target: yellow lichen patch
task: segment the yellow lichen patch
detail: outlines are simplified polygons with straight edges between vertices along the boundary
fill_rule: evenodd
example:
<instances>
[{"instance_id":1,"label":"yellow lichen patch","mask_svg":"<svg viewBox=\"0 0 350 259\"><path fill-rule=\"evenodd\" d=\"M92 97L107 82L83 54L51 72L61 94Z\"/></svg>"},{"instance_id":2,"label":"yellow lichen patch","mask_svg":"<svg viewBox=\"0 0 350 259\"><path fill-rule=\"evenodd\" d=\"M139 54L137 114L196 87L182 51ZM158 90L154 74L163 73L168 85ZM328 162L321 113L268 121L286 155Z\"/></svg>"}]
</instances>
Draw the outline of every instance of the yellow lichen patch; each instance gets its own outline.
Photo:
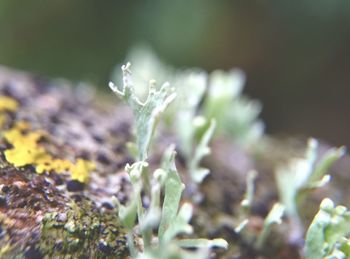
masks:
<instances>
[{"instance_id":1,"label":"yellow lichen patch","mask_svg":"<svg viewBox=\"0 0 350 259\"><path fill-rule=\"evenodd\" d=\"M29 123L25 121L17 121L14 126L13 128L15 128L22 131L29 130L31 129L31 127Z\"/></svg>"},{"instance_id":2,"label":"yellow lichen patch","mask_svg":"<svg viewBox=\"0 0 350 259\"><path fill-rule=\"evenodd\" d=\"M73 181L74 180L82 182L87 182L89 178L89 172L95 168L95 163L81 159L78 159L76 165L69 160L52 158L52 155L48 154L44 147L38 143L46 134L42 131L31 131L28 123L19 120L14 126L14 127L3 133L3 135L7 142L11 144L14 148L9 149L4 152L7 161L17 167L28 165L32 165L36 167L36 172L40 174L53 171L58 173L71 172Z\"/></svg>"},{"instance_id":3,"label":"yellow lichen patch","mask_svg":"<svg viewBox=\"0 0 350 259\"><path fill-rule=\"evenodd\" d=\"M17 101L15 99L5 96L0 96L0 112L6 111L10 111L12 112L16 111L19 105Z\"/></svg>"},{"instance_id":4,"label":"yellow lichen patch","mask_svg":"<svg viewBox=\"0 0 350 259\"><path fill-rule=\"evenodd\" d=\"M5 124L7 120L7 115L2 113L0 113L0 128L4 128L3 127Z\"/></svg>"},{"instance_id":5,"label":"yellow lichen patch","mask_svg":"<svg viewBox=\"0 0 350 259\"><path fill-rule=\"evenodd\" d=\"M84 160L82 159L78 159L75 165L73 166L72 171L72 179L75 180L82 182L87 182L89 178L89 173L90 171L95 169L96 166L95 165L93 162Z\"/></svg>"},{"instance_id":6,"label":"yellow lichen patch","mask_svg":"<svg viewBox=\"0 0 350 259\"><path fill-rule=\"evenodd\" d=\"M50 156L46 161L40 161L36 167L36 172L40 174L45 172L45 171L49 172L53 171L58 172L71 171L71 170L74 165L71 161L67 160L59 159L54 159Z\"/></svg>"},{"instance_id":7,"label":"yellow lichen patch","mask_svg":"<svg viewBox=\"0 0 350 259\"><path fill-rule=\"evenodd\" d=\"M27 165L34 165L38 164L38 161L46 160L50 159L48 153L47 155L44 149L40 147L36 148L35 148L28 146L19 146L21 147L17 147L5 151L5 156L8 162L12 164L17 167L19 167Z\"/></svg>"},{"instance_id":8,"label":"yellow lichen patch","mask_svg":"<svg viewBox=\"0 0 350 259\"><path fill-rule=\"evenodd\" d=\"M23 131L29 129L29 125L25 122L19 122L14 125L14 127L3 133L3 135L7 142L11 144L14 148L9 149L4 152L7 161L14 165L18 167L32 164L33 165L37 164L40 160L44 162L48 160L50 156L46 152L44 148L38 145L38 141L46 134L40 131L36 131L24 133Z\"/></svg>"},{"instance_id":9,"label":"yellow lichen patch","mask_svg":"<svg viewBox=\"0 0 350 259\"><path fill-rule=\"evenodd\" d=\"M15 148L19 148L24 146L28 148L32 148L37 147L37 143L45 134L45 133L41 131L37 131L29 132L26 134L24 134L22 129L21 128L16 126L17 124L14 127L4 133L4 136L7 141L12 144Z\"/></svg>"},{"instance_id":10,"label":"yellow lichen patch","mask_svg":"<svg viewBox=\"0 0 350 259\"><path fill-rule=\"evenodd\" d=\"M4 128L3 127L7 121L8 117L8 113L7 115L6 112L13 112L17 110L19 105L18 103L15 99L5 96L0 96L0 128Z\"/></svg>"}]
</instances>

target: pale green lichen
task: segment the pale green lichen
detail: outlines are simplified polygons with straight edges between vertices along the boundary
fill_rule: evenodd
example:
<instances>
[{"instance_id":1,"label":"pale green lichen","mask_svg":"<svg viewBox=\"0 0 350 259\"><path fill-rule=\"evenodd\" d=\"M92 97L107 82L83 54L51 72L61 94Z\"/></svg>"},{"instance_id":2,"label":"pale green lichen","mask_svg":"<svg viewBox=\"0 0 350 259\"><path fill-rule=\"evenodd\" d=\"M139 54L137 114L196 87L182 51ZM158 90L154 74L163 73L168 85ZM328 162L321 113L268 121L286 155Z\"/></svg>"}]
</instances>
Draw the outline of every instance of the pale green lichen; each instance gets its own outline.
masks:
<instances>
[{"instance_id":1,"label":"pale green lichen","mask_svg":"<svg viewBox=\"0 0 350 259\"><path fill-rule=\"evenodd\" d=\"M289 240L292 242L298 242L298 240L302 240L303 234L303 224L299 215L299 206L302 205L307 193L317 188L323 187L325 185L329 182L331 178L329 174L327 174L331 166L340 158L345 154L345 148L343 147L330 149L320 158L317 157L317 152L318 142L314 139L309 139L307 148L304 157L292 159L288 165L278 168L276 172L276 180L280 198L280 202L285 206L286 213L290 220L291 230L289 233Z\"/></svg>"},{"instance_id":2,"label":"pale green lichen","mask_svg":"<svg viewBox=\"0 0 350 259\"><path fill-rule=\"evenodd\" d=\"M214 133L216 127L216 123L215 120L211 120L208 125L204 125L203 130L204 132L200 138L198 145L195 148L193 152L192 157L189 161L188 164L188 169L190 173L190 175L193 181L198 184L202 182L204 178L208 175L209 171L209 169L201 167L200 164L202 159L206 156L210 154L210 152L209 143Z\"/></svg>"},{"instance_id":3,"label":"pale green lichen","mask_svg":"<svg viewBox=\"0 0 350 259\"><path fill-rule=\"evenodd\" d=\"M152 83L147 100L143 104L136 96L131 81L129 63L122 67L124 86L122 92L110 82L110 86L114 92L128 103L134 114L136 126L136 134L138 153L138 161L130 165L126 165L126 171L128 172L133 189L131 201L124 207L116 201L119 207L119 216L124 225L129 229L128 240L128 244L132 258L147 258L153 254L164 254L164 256L155 258L167 258L174 253L179 258L183 258L189 254L180 247L204 247L208 248L217 246L226 248L228 245L226 241L222 239L207 240L203 239L183 239L179 241L176 237L180 234L191 234L193 230L189 222L192 215L192 206L188 203L184 203L179 209L181 196L185 186L182 182L178 174L175 164L175 156L174 147L172 146L164 153L162 167L156 170L151 174L148 169L148 164L146 161L150 144L159 116L175 97L175 93L171 92L168 84L164 84L159 91L155 89ZM211 122L201 137L198 149L195 153L196 158L192 168L198 168L200 159L209 153L208 143L215 127L215 123ZM138 220L139 228L143 243L143 252L139 251L134 245L134 240L133 236L136 216ZM143 190L150 201L150 205L147 209L143 207L141 192ZM158 229L157 241L152 241L154 229ZM175 246L176 252L170 252ZM206 253L201 258L208 257ZM162 192L164 196L162 200Z\"/></svg>"},{"instance_id":4,"label":"pale green lichen","mask_svg":"<svg viewBox=\"0 0 350 259\"><path fill-rule=\"evenodd\" d=\"M241 205L245 213L249 212L251 208L253 202L255 185L254 183L256 179L257 175L257 172L254 170L252 170L248 172L246 179L246 191L244 196L245 196L241 203Z\"/></svg>"},{"instance_id":5,"label":"pale green lichen","mask_svg":"<svg viewBox=\"0 0 350 259\"><path fill-rule=\"evenodd\" d=\"M190 156L194 143L191 139L192 121L198 115L206 118L209 120L214 118L217 122L217 128L216 135L220 134L224 135L234 143L240 147L247 148L254 148L254 144L261 138L264 132L264 124L258 117L262 108L261 104L257 101L249 98L243 94L243 89L245 81L245 76L242 70L236 69L228 71L217 70L209 74L201 69L195 68L177 69L161 61L149 48L139 46L132 49L126 59L137 65L134 79L137 93L144 94L146 89L142 85L154 76L160 81L167 80L171 81L178 95L172 106L165 114L166 120L171 127L175 128L181 145L179 148ZM115 74L115 78L120 79L119 69ZM176 123L170 123L175 118Z\"/></svg>"},{"instance_id":6,"label":"pale green lichen","mask_svg":"<svg viewBox=\"0 0 350 259\"><path fill-rule=\"evenodd\" d=\"M251 210L253 203L254 198L255 180L257 176L257 172L253 170L248 172L246 182L246 192L242 201L240 209L237 217L240 223L233 230L249 243L251 243L253 247L260 250L263 249L263 246L269 237L273 226L278 225L282 223L282 218L285 213L285 206L278 202L274 204L268 214L265 218L260 232L257 236L255 233L253 239L248 231L244 231L250 222Z\"/></svg>"},{"instance_id":7,"label":"pale green lichen","mask_svg":"<svg viewBox=\"0 0 350 259\"><path fill-rule=\"evenodd\" d=\"M275 203L268 214L264 220L263 228L257 239L255 244L257 248L262 249L265 242L267 238L271 231L271 227L276 224L278 224L278 225L282 223L282 218L285 212L285 207L284 205L279 203Z\"/></svg>"},{"instance_id":8,"label":"pale green lichen","mask_svg":"<svg viewBox=\"0 0 350 259\"><path fill-rule=\"evenodd\" d=\"M169 104L173 101L176 96L174 89L170 87L169 83L164 83L158 91L155 85L155 81L151 80L149 84L149 91L147 99L143 102L139 100L135 93L131 78L130 63L128 63L122 67L123 75L123 88L121 92L111 81L109 85L116 95L123 99L130 107L132 109L135 121L136 133L136 140L138 151L138 160L142 161L146 161L148 151L155 128L161 115Z\"/></svg>"},{"instance_id":9,"label":"pale green lichen","mask_svg":"<svg viewBox=\"0 0 350 259\"><path fill-rule=\"evenodd\" d=\"M350 242L349 238L350 232L350 213L345 206L334 206L334 203L330 199L326 198L321 203L319 211L316 215L307 231L305 245L306 259L320 259L324 258L333 259L345 259L350 257Z\"/></svg>"},{"instance_id":10,"label":"pale green lichen","mask_svg":"<svg viewBox=\"0 0 350 259\"><path fill-rule=\"evenodd\" d=\"M298 217L298 204L302 203L305 193L305 191L310 190L324 186L330 180L330 176L327 174L329 169L338 159L344 155L345 151L344 147L336 148L338 149L332 148L317 161L317 152L318 142L314 139L310 139L308 142L308 146L304 156L305 157L292 159L287 166L283 166L277 169L276 174L276 179L281 201L286 207L287 214L292 217Z\"/></svg>"},{"instance_id":11,"label":"pale green lichen","mask_svg":"<svg viewBox=\"0 0 350 259\"><path fill-rule=\"evenodd\" d=\"M222 71L215 71L209 74L202 70L196 68L184 69L176 69L162 62L149 48L139 46L132 49L127 58L136 64L136 74L133 78L135 85L135 91L141 95L145 96L145 87L141 87L154 75L160 81L167 79L171 81L173 86L176 90L177 96L172 105L165 111L164 115L166 124L176 136L179 143L178 149L184 157L190 178L192 180L190 190L198 195L193 196L195 201L200 195L197 193L198 185L205 177L209 172L209 170L200 166L201 159L193 159L194 156L198 157L198 153L206 153L209 151L208 144L203 150L198 146L205 131L207 130L211 138L215 135L222 134L226 136L232 143L244 148L255 148L255 144L263 134L264 128L263 122L257 118L261 110L261 106L259 102L250 99L242 94L245 77L243 72L237 69L228 72ZM117 79L121 80L119 69L114 75ZM213 128L215 123L215 133Z\"/></svg>"},{"instance_id":12,"label":"pale green lichen","mask_svg":"<svg viewBox=\"0 0 350 259\"><path fill-rule=\"evenodd\" d=\"M143 209L141 201L140 190L142 183L142 175L149 172L145 169L148 165L136 163L127 168L133 185L134 195L132 201L125 207L120 205L120 211L119 215L126 226L130 229L135 223L135 218L138 217L139 224L144 246L144 253L140 253L133 246L131 253L134 257L142 257L147 254L171 247L175 244L178 246L177 253L180 257L184 251L179 248L182 247L190 248L199 247L204 247L209 248L214 247L220 247L227 248L228 244L225 240L221 239L208 240L204 239L183 239L177 240L178 234L192 234L193 230L189 222L192 216L192 205L188 203L184 203L180 208L180 202L181 196L184 186L177 172L175 165L175 154L171 148L165 154L162 168L156 170L153 174L151 204L148 209ZM152 229L158 229L158 238L156 243L152 242ZM163 204L160 204L161 196L161 192L164 192ZM133 244L134 240L130 240L128 244Z\"/></svg>"},{"instance_id":13,"label":"pale green lichen","mask_svg":"<svg viewBox=\"0 0 350 259\"><path fill-rule=\"evenodd\" d=\"M217 134L222 134L231 139L233 143L244 148L251 148L260 138L264 131L264 123L257 118L261 111L261 105L258 101L249 99L242 94L245 77L244 73L240 70L234 69L227 72L219 70L211 73L209 77L209 85L208 92L203 105L204 113L206 117L216 119L218 126Z\"/></svg>"}]
</instances>

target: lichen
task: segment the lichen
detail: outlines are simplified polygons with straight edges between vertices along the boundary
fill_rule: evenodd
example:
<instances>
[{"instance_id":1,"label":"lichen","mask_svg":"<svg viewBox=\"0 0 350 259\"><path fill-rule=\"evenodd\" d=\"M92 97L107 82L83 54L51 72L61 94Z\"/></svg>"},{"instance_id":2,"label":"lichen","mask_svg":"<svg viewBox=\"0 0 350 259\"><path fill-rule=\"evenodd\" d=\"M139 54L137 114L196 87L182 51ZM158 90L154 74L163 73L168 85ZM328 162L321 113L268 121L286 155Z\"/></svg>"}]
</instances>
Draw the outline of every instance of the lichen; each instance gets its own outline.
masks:
<instances>
[{"instance_id":1,"label":"lichen","mask_svg":"<svg viewBox=\"0 0 350 259\"><path fill-rule=\"evenodd\" d=\"M74 163L66 159L55 158L38 142L48 136L47 133L41 130L32 130L30 123L23 121L16 121L12 127L1 134L4 138L12 147L4 151L5 159L11 164L16 167L22 167L28 165L35 166L37 174L41 174L45 172L56 172L58 173L71 172L71 179L86 183L89 179L89 172L95 169L95 164L90 161L79 159ZM8 96L0 96L0 128L4 128L4 126L8 120L8 112L16 112L19 107L18 101Z\"/></svg>"},{"instance_id":2,"label":"lichen","mask_svg":"<svg viewBox=\"0 0 350 259\"><path fill-rule=\"evenodd\" d=\"M104 189L105 185L101 184L99 190L75 182L87 182L91 172L95 167L94 158L90 162L90 157L95 157L101 171L110 172L109 168L120 168L119 164L126 159L125 151L121 148L116 157L121 160L112 160L112 154L105 155L113 162L109 167L102 167L107 164L100 162L100 152L89 146L76 145L80 136L75 137L73 127L64 127L60 121L56 120L50 110L40 106L40 96L52 96L55 104L57 92L50 93L44 89L37 89L34 83L29 85L26 93L19 95L13 86L5 93L15 96L16 100L9 97L2 98L0 94L0 240L0 258L126 258L130 255L127 248L125 228L121 226L112 202L110 198L118 193L113 190ZM62 103L58 116L63 119L68 113L70 122L79 123L85 119L80 116L80 107L81 103L77 103L78 112L68 111L66 103ZM116 146L123 146L124 139L129 133L123 129L123 134L106 143L106 150ZM92 143L98 147L101 141L96 139L93 130L87 127L83 123L81 131L81 135L90 134ZM118 123L112 122L106 126L100 125L102 129L101 138L104 142L105 133L112 129L121 132ZM87 104L83 107L93 110L93 116L99 115L94 106ZM102 179L105 174L95 174L93 178ZM113 174L113 179L119 180L120 176ZM0 92L4 92L0 82ZM68 101L76 103L76 98ZM92 121L96 122L96 117L91 117ZM50 104L44 100L43 105ZM81 186L87 187L82 190Z\"/></svg>"},{"instance_id":3,"label":"lichen","mask_svg":"<svg viewBox=\"0 0 350 259\"><path fill-rule=\"evenodd\" d=\"M8 120L8 112L15 112L18 108L19 104L18 103L15 99L5 96L0 96L0 128L4 128L3 127Z\"/></svg>"},{"instance_id":4,"label":"lichen","mask_svg":"<svg viewBox=\"0 0 350 259\"><path fill-rule=\"evenodd\" d=\"M56 212L46 213L42 222L42 234L39 246L40 251L49 258L80 258L87 254L92 258L126 258L128 255L128 250L126 244L126 234L124 229L119 225L119 221L115 213L99 213L93 205L91 201L85 199L77 203L74 202L70 203L67 212Z\"/></svg>"},{"instance_id":5,"label":"lichen","mask_svg":"<svg viewBox=\"0 0 350 259\"><path fill-rule=\"evenodd\" d=\"M38 145L38 141L43 137L44 133L38 131L34 131L26 133L23 132L28 130L28 125L24 122L20 122L15 124L13 128L12 128L7 131L5 131L3 135L7 142L13 146L11 149L7 149L4 153L7 161L17 167L19 167L32 164L37 165L42 163L46 163L50 158L50 157L42 146Z\"/></svg>"},{"instance_id":6,"label":"lichen","mask_svg":"<svg viewBox=\"0 0 350 259\"><path fill-rule=\"evenodd\" d=\"M28 165L32 165L36 167L36 172L40 174L53 171L58 173L71 172L71 179L86 183L89 179L89 172L95 169L95 164L90 161L79 159L74 163L66 159L61 159L55 158L47 152L47 150L38 142L47 136L46 132L39 130L31 130L30 124L24 121L17 121L13 127L3 133L3 136L8 143L12 145L12 148L8 149L4 152L7 161L16 167L20 167ZM1 104L0 106L0 113L1 111Z\"/></svg>"},{"instance_id":7,"label":"lichen","mask_svg":"<svg viewBox=\"0 0 350 259\"><path fill-rule=\"evenodd\" d=\"M89 178L89 173L90 171L95 169L95 165L93 162L81 159L78 159L75 165L72 165L71 170L72 176L71 176L73 180L76 180L82 182L87 182L87 181Z\"/></svg>"},{"instance_id":8,"label":"lichen","mask_svg":"<svg viewBox=\"0 0 350 259\"><path fill-rule=\"evenodd\" d=\"M14 99L10 97L4 96L0 96L0 112L7 111L13 112L16 111L19 105L17 101Z\"/></svg>"}]
</instances>

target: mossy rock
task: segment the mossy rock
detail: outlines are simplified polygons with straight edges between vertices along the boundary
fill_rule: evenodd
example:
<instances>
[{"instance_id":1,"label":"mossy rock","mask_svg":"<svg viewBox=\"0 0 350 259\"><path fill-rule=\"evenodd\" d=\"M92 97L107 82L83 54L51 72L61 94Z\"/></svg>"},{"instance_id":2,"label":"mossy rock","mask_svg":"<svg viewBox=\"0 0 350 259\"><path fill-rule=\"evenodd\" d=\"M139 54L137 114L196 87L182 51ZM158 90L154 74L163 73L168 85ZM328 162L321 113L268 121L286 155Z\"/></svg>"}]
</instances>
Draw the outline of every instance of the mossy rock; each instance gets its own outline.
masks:
<instances>
[{"instance_id":1,"label":"mossy rock","mask_svg":"<svg viewBox=\"0 0 350 259\"><path fill-rule=\"evenodd\" d=\"M120 225L113 199L119 199L123 204L127 199L127 194L124 190L129 185L125 179L126 175L123 169L126 162L131 160L124 145L129 139L129 116L122 108L118 109L112 102L110 106L100 104L103 97L96 100L93 96L68 86L65 82L49 82L24 73L15 72L0 67L0 95L15 101L18 105L13 110L6 102L0 112L2 118L0 146L1 151L0 158L0 258L124 258L128 256L128 250L126 244L126 230ZM8 162L5 152L14 146L3 136L19 122L24 122L31 127L23 130L23 136L30 131L43 131L45 136L41 137L36 147L42 149L54 159L65 159L73 164L80 158L97 165L89 174L89 180L81 182L73 178L69 169L60 172L52 170L37 174L36 163L21 166Z\"/></svg>"},{"instance_id":2,"label":"mossy rock","mask_svg":"<svg viewBox=\"0 0 350 259\"><path fill-rule=\"evenodd\" d=\"M0 96L7 97L0 101L0 258L125 258L129 256L126 239L126 231L119 222L113 199L118 199L122 205L128 202L131 189L127 174L124 169L125 165L134 161L127 151L126 145L131 139L131 111L126 107L117 103L117 98L99 93L95 94L92 88L71 87L66 81L50 81L27 74L0 67ZM191 223L194 227L195 237L210 238L222 237L226 239L230 244L228 252L220 251L216 255L225 258L300 258L300 245L288 243L288 228L277 229L267 241L266 248L258 250L252 246L252 242L235 233L232 228L239 223L239 212L245 189L246 173L253 168L259 172L256 184L256 191L250 217L249 231L256 236L261 230L265 216L278 199L278 195L274 178L274 169L291 158L303 154L306 141L295 140L278 140L268 137L253 153L236 147L227 139L219 137L211 142L212 153L202 162L211 172L200 187L201 199L195 205L194 216ZM302 218L306 226L314 215L322 198L328 196L340 203L348 202L347 187L350 179L347 173L350 163L349 157L345 157L333 170L334 181L327 187L308 197L306 209L302 210ZM25 135L39 131L43 133L29 149L29 153L35 148L40 148L45 151L46 158L44 162L34 156L27 160L34 162L19 166L10 162L5 152L16 147L5 136L7 132L17 126L18 122L24 122L30 126L21 129L21 134ZM159 133L149 160L150 168L157 168L164 149L176 139L172 134L163 129ZM93 167L88 166L82 173L88 173L88 177L74 177L70 169L82 160L94 163ZM177 166L183 180L190 187L183 154L178 149ZM186 189L183 196L184 200L193 200L191 191ZM321 154L328 146L322 144L320 150ZM45 172L36 168L40 162ZM62 161L70 161L66 169L64 165ZM46 162L59 164L46 166ZM15 105L6 98L16 101Z\"/></svg>"}]
</instances>

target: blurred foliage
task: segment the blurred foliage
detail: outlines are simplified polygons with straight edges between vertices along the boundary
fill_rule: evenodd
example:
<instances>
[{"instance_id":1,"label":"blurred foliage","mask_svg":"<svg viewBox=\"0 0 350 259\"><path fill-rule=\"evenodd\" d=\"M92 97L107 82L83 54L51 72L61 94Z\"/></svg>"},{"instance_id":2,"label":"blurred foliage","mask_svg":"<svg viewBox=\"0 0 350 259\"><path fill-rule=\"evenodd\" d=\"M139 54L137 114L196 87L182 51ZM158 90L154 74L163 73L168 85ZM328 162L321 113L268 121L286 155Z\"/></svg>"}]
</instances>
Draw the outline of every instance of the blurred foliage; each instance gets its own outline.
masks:
<instances>
[{"instance_id":1,"label":"blurred foliage","mask_svg":"<svg viewBox=\"0 0 350 259\"><path fill-rule=\"evenodd\" d=\"M343 123L350 108L347 98L350 94L350 78L348 74L350 67L349 51L350 39L350 2L346 0L268 1L264 0L250 1L140 1L125 2L109 0L42 1L36 0L0 0L0 63L51 77L65 77L72 80L85 80L102 86L106 86L114 65L123 62L128 49L141 41L149 44L164 59L175 66L202 67L207 70L237 68L243 69L247 75L247 90L251 96L261 99L264 104L263 117L272 131L287 130L291 133L300 133L328 139L336 144L350 143L348 135L350 123Z\"/></svg>"}]
</instances>

